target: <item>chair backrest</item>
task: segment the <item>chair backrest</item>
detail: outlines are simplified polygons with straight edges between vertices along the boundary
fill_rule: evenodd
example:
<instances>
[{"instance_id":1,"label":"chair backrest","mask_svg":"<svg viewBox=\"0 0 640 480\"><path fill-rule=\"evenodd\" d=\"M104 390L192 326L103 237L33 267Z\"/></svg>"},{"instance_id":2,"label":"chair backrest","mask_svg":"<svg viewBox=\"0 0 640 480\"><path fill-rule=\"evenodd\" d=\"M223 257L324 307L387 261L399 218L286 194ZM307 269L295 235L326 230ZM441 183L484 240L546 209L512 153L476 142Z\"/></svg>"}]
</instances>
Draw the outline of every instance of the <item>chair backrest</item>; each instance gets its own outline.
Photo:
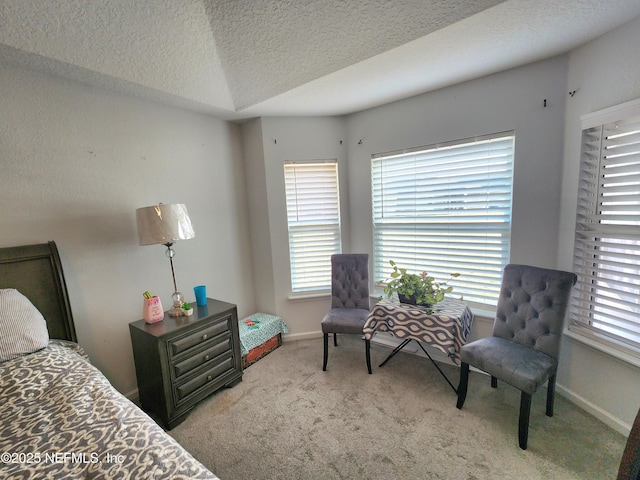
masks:
<instances>
[{"instance_id":1,"label":"chair backrest","mask_svg":"<svg viewBox=\"0 0 640 480\"><path fill-rule=\"evenodd\" d=\"M369 285L368 262L368 254L335 254L331 256L332 274L332 301L331 308L352 308L369 309Z\"/></svg>"},{"instance_id":2,"label":"chair backrest","mask_svg":"<svg viewBox=\"0 0 640 480\"><path fill-rule=\"evenodd\" d=\"M530 347L547 354L556 359L558 358L564 319L570 297L571 290L577 279L574 273L523 265L508 264L504 270L501 289L498 301L496 317L494 324L493 335L511 340Z\"/></svg>"}]
</instances>

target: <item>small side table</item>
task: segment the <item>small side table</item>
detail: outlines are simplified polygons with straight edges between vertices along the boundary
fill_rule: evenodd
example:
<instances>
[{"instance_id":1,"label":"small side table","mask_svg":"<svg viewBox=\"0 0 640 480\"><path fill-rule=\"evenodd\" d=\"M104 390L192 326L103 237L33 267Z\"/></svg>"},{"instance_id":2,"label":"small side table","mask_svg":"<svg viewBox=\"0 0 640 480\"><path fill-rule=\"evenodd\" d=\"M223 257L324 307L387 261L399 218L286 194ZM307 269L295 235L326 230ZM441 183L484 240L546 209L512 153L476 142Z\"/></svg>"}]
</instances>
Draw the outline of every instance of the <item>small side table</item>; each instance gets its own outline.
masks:
<instances>
[{"instance_id":1,"label":"small side table","mask_svg":"<svg viewBox=\"0 0 640 480\"><path fill-rule=\"evenodd\" d=\"M460 364L459 352L470 332L473 321L473 314L469 308L464 302L451 298L446 298L440 302L430 307L423 307L382 300L375 305L370 312L363 328L365 339L370 340L378 332L389 332L395 337L402 340L401 344L396 347L380 366L381 367L414 339L456 394L456 388L421 344L425 343L438 349L444 353L456 364Z\"/></svg>"},{"instance_id":2,"label":"small side table","mask_svg":"<svg viewBox=\"0 0 640 480\"><path fill-rule=\"evenodd\" d=\"M183 421L196 404L221 388L234 385L241 381L243 373L239 339L237 309L234 304L208 298L206 306L195 307L192 316L171 317L166 313L163 321L151 325L140 319L129 324L141 405L144 410L153 414L170 430Z\"/></svg>"}]
</instances>

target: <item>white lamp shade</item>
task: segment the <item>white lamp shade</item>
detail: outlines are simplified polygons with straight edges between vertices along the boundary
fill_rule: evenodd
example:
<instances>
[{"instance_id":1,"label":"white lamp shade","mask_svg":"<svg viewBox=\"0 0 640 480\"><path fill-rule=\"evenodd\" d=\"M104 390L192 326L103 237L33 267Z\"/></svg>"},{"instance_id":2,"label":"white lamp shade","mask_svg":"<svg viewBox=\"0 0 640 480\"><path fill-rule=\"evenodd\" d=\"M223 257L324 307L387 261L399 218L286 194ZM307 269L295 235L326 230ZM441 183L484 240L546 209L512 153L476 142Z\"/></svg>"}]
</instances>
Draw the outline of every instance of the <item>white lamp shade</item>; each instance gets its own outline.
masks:
<instances>
[{"instance_id":1,"label":"white lamp shade","mask_svg":"<svg viewBox=\"0 0 640 480\"><path fill-rule=\"evenodd\" d=\"M145 207L136 209L137 227L140 245L167 244L172 244L179 240L192 239L195 235L185 204L159 204L153 206Z\"/></svg>"}]
</instances>

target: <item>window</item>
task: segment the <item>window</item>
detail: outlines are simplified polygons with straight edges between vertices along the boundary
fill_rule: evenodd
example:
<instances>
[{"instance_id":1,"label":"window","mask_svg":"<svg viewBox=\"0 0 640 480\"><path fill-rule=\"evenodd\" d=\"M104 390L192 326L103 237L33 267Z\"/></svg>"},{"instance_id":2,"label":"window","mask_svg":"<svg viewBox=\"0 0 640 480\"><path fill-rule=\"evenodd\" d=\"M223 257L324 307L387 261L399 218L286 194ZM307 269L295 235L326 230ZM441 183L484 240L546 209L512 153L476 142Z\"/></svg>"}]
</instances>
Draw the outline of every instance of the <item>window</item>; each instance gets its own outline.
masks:
<instances>
[{"instance_id":1,"label":"window","mask_svg":"<svg viewBox=\"0 0 640 480\"><path fill-rule=\"evenodd\" d=\"M574 271L578 276L570 317L570 330L586 335L610 346L640 353L640 100L582 117L582 145L574 252Z\"/></svg>"},{"instance_id":2,"label":"window","mask_svg":"<svg viewBox=\"0 0 640 480\"><path fill-rule=\"evenodd\" d=\"M512 132L409 150L372 156L372 188L374 251L374 277L377 284L387 279L391 270L389 259L417 274L425 270L439 280L454 286L454 293L462 294L466 300L482 304L496 305L503 269L509 261L514 143L515 137ZM449 273L461 273L457 279L449 279Z\"/></svg>"},{"instance_id":3,"label":"window","mask_svg":"<svg viewBox=\"0 0 640 480\"><path fill-rule=\"evenodd\" d=\"M302 293L330 289L331 281L331 265L330 258L332 254L341 252L341 240L338 177L338 167L336 159L304 162L286 162L284 166L291 272L292 293Z\"/></svg>"}]
</instances>

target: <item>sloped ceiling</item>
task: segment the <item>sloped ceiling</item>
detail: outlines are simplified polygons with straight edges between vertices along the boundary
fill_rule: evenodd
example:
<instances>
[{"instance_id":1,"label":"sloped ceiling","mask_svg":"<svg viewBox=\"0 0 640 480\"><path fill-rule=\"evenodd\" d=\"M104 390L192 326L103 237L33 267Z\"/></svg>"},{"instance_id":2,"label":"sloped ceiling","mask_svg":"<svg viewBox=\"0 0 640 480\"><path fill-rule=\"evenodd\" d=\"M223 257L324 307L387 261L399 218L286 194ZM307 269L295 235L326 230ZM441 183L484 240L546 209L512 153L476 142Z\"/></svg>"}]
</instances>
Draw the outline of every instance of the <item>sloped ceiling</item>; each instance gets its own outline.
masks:
<instances>
[{"instance_id":1,"label":"sloped ceiling","mask_svg":"<svg viewBox=\"0 0 640 480\"><path fill-rule=\"evenodd\" d=\"M232 120L271 115L335 115L346 114L563 53L640 16L640 0L278 0L0 0L0 62L6 62L111 90Z\"/></svg>"}]
</instances>

